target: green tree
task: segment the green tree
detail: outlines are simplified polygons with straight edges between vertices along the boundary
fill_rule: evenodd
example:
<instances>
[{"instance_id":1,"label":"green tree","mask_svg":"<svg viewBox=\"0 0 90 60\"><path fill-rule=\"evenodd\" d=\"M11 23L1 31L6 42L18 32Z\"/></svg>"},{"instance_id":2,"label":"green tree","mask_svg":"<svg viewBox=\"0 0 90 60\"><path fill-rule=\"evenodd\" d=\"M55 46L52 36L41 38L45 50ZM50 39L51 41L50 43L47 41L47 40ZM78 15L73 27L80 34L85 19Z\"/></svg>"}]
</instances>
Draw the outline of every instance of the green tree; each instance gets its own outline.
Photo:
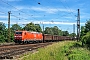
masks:
<instances>
[{"instance_id":1,"label":"green tree","mask_svg":"<svg viewBox=\"0 0 90 60\"><path fill-rule=\"evenodd\" d=\"M57 35L63 36L61 35L63 34L62 31L56 26L50 28L48 27L46 27L45 30L45 34Z\"/></svg>"},{"instance_id":2,"label":"green tree","mask_svg":"<svg viewBox=\"0 0 90 60\"><path fill-rule=\"evenodd\" d=\"M4 31L5 42L8 42L8 30L7 27Z\"/></svg>"},{"instance_id":3,"label":"green tree","mask_svg":"<svg viewBox=\"0 0 90 60\"><path fill-rule=\"evenodd\" d=\"M90 45L90 31L88 32L87 33L87 34L83 36L81 42L82 40L82 45L85 44L86 44Z\"/></svg>"},{"instance_id":4,"label":"green tree","mask_svg":"<svg viewBox=\"0 0 90 60\"><path fill-rule=\"evenodd\" d=\"M35 24L36 31L38 32L42 32L42 30L39 24Z\"/></svg>"},{"instance_id":5,"label":"green tree","mask_svg":"<svg viewBox=\"0 0 90 60\"><path fill-rule=\"evenodd\" d=\"M5 37L6 33L5 35L6 29L6 27L4 23L2 22L0 22L0 42L5 42L6 37L5 39L6 35Z\"/></svg>"},{"instance_id":6,"label":"green tree","mask_svg":"<svg viewBox=\"0 0 90 60\"><path fill-rule=\"evenodd\" d=\"M11 28L12 33L13 32L17 30L22 30L22 26L21 28L18 24L13 24Z\"/></svg>"},{"instance_id":7,"label":"green tree","mask_svg":"<svg viewBox=\"0 0 90 60\"><path fill-rule=\"evenodd\" d=\"M81 26L81 35L79 36L84 36L86 34L85 31L85 26Z\"/></svg>"},{"instance_id":8,"label":"green tree","mask_svg":"<svg viewBox=\"0 0 90 60\"><path fill-rule=\"evenodd\" d=\"M81 33L80 38L82 42L82 46L85 42L85 44L90 44L90 39L89 41L90 37L90 18L85 24L85 26L82 26L81 29Z\"/></svg>"},{"instance_id":9,"label":"green tree","mask_svg":"<svg viewBox=\"0 0 90 60\"><path fill-rule=\"evenodd\" d=\"M26 24L26 25L23 29L27 30L28 31L36 31L36 29L34 23L30 22L32 23Z\"/></svg>"},{"instance_id":10,"label":"green tree","mask_svg":"<svg viewBox=\"0 0 90 60\"><path fill-rule=\"evenodd\" d=\"M46 27L44 32L45 34L49 34L53 35L53 33L52 28Z\"/></svg>"},{"instance_id":11,"label":"green tree","mask_svg":"<svg viewBox=\"0 0 90 60\"><path fill-rule=\"evenodd\" d=\"M55 25L52 29L52 30L54 34L55 35L59 35L59 28L56 26Z\"/></svg>"},{"instance_id":12,"label":"green tree","mask_svg":"<svg viewBox=\"0 0 90 60\"><path fill-rule=\"evenodd\" d=\"M85 30L85 26L81 26L81 29L80 40L82 40L82 38L85 34L86 36Z\"/></svg>"},{"instance_id":13,"label":"green tree","mask_svg":"<svg viewBox=\"0 0 90 60\"><path fill-rule=\"evenodd\" d=\"M16 30L22 30L22 26L21 28L18 24L13 24L11 28L10 29L11 33L10 31L10 42L14 41L14 34Z\"/></svg>"},{"instance_id":14,"label":"green tree","mask_svg":"<svg viewBox=\"0 0 90 60\"><path fill-rule=\"evenodd\" d=\"M61 31L63 32L63 36L69 36L69 32L67 31Z\"/></svg>"},{"instance_id":15,"label":"green tree","mask_svg":"<svg viewBox=\"0 0 90 60\"><path fill-rule=\"evenodd\" d=\"M76 37L76 34L74 33L69 34L70 37Z\"/></svg>"},{"instance_id":16,"label":"green tree","mask_svg":"<svg viewBox=\"0 0 90 60\"><path fill-rule=\"evenodd\" d=\"M85 33L89 32L90 30L90 20L88 20L85 25Z\"/></svg>"},{"instance_id":17,"label":"green tree","mask_svg":"<svg viewBox=\"0 0 90 60\"><path fill-rule=\"evenodd\" d=\"M6 27L4 23L2 22L0 22L0 31L6 30L5 29Z\"/></svg>"}]
</instances>

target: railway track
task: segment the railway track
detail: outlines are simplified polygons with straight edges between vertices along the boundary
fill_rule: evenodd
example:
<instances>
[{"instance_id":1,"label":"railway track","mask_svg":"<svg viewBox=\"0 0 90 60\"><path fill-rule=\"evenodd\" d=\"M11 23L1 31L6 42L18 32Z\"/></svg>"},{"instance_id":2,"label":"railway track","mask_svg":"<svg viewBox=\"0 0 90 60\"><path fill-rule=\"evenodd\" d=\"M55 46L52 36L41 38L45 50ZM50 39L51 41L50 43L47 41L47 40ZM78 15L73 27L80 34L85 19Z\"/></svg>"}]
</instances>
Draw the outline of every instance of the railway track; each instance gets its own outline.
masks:
<instances>
[{"instance_id":1,"label":"railway track","mask_svg":"<svg viewBox=\"0 0 90 60\"><path fill-rule=\"evenodd\" d=\"M35 49L46 46L52 44L51 42L49 43L42 43L32 44L18 45L10 45L4 46L0 46L0 59L12 59L19 56L20 55L26 52L35 50Z\"/></svg>"}]
</instances>

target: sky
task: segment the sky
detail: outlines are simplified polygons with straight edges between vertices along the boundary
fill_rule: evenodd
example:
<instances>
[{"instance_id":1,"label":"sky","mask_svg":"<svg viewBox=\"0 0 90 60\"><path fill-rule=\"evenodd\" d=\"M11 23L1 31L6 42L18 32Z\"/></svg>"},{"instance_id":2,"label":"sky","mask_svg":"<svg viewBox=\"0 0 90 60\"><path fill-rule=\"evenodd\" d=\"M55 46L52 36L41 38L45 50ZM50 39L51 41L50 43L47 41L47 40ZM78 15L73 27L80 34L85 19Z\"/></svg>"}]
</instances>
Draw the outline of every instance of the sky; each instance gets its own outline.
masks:
<instances>
[{"instance_id":1,"label":"sky","mask_svg":"<svg viewBox=\"0 0 90 60\"><path fill-rule=\"evenodd\" d=\"M41 28L44 24L44 27L52 27L56 26L61 30L66 31L66 30L70 32L68 33L73 33L73 24L75 24L75 33L77 29L76 26L77 28L77 17L78 11L76 10L80 9L80 25L83 26L85 25L86 21L90 19L90 10L89 8L90 4L90 0L0 0L0 22L6 23L5 24L7 28L8 20L8 14L9 10L11 12L10 17L10 25L12 26L14 24L18 24L23 27L24 26L29 23L32 22L36 24L40 24Z\"/></svg>"}]
</instances>

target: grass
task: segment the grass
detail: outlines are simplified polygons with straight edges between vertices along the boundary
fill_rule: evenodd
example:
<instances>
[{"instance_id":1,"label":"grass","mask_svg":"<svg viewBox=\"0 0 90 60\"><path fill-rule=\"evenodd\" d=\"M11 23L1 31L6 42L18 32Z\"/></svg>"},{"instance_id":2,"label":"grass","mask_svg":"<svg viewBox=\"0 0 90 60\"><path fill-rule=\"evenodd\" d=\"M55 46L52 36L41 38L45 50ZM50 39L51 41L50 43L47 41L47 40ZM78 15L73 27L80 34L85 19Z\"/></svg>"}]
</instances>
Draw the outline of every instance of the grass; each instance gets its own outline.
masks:
<instances>
[{"instance_id":1,"label":"grass","mask_svg":"<svg viewBox=\"0 0 90 60\"><path fill-rule=\"evenodd\" d=\"M82 47L81 44L77 43L75 43L71 46L73 47L69 47L71 48L69 49L67 55L68 53L68 60L90 60L90 52L86 47ZM76 46L75 47L75 45L76 45Z\"/></svg>"},{"instance_id":2,"label":"grass","mask_svg":"<svg viewBox=\"0 0 90 60\"><path fill-rule=\"evenodd\" d=\"M85 48L82 47L81 44L73 41L61 41L63 42L59 42L48 46L44 48L40 48L39 47L38 52L31 54L30 52L28 55L24 55L23 58L21 56L20 60L90 60L89 55L90 57L90 51Z\"/></svg>"}]
</instances>

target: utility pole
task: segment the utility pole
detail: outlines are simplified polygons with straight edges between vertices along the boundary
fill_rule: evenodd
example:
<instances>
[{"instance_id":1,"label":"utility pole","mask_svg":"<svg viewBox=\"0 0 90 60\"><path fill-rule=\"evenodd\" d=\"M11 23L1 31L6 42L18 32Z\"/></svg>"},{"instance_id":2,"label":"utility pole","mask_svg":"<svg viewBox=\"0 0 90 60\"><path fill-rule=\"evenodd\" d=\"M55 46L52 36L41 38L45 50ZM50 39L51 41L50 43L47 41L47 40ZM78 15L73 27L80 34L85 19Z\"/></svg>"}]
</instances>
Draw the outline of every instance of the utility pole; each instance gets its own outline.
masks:
<instances>
[{"instance_id":1,"label":"utility pole","mask_svg":"<svg viewBox=\"0 0 90 60\"><path fill-rule=\"evenodd\" d=\"M44 42L44 23L43 25L43 44Z\"/></svg>"},{"instance_id":2,"label":"utility pole","mask_svg":"<svg viewBox=\"0 0 90 60\"><path fill-rule=\"evenodd\" d=\"M9 11L8 14L8 42L10 42L10 17L11 11Z\"/></svg>"},{"instance_id":3,"label":"utility pole","mask_svg":"<svg viewBox=\"0 0 90 60\"><path fill-rule=\"evenodd\" d=\"M78 8L78 12L77 21L77 41L79 41L80 37L80 13Z\"/></svg>"},{"instance_id":4,"label":"utility pole","mask_svg":"<svg viewBox=\"0 0 90 60\"><path fill-rule=\"evenodd\" d=\"M73 24L73 41L75 37L75 35L74 37L75 31L75 24Z\"/></svg>"}]
</instances>

